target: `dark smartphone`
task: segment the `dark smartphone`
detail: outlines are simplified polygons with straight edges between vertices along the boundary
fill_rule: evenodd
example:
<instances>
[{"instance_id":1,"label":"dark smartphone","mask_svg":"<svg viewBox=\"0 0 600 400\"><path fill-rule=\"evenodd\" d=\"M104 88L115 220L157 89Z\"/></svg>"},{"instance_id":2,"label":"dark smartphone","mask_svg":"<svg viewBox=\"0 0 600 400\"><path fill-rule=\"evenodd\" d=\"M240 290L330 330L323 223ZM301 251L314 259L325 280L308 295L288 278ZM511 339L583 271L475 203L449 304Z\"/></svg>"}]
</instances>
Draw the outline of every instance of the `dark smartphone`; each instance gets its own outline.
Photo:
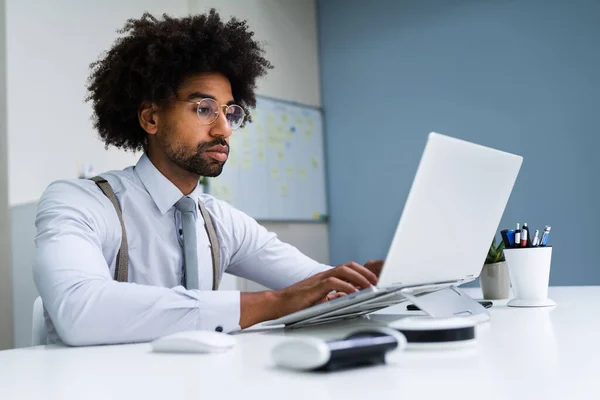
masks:
<instances>
[{"instance_id":1,"label":"dark smartphone","mask_svg":"<svg viewBox=\"0 0 600 400\"><path fill-rule=\"evenodd\" d=\"M478 301L481 305L485 307L486 309L492 307L493 303L492 301ZM418 311L420 310L417 306L413 304L409 304L406 309L409 311Z\"/></svg>"}]
</instances>

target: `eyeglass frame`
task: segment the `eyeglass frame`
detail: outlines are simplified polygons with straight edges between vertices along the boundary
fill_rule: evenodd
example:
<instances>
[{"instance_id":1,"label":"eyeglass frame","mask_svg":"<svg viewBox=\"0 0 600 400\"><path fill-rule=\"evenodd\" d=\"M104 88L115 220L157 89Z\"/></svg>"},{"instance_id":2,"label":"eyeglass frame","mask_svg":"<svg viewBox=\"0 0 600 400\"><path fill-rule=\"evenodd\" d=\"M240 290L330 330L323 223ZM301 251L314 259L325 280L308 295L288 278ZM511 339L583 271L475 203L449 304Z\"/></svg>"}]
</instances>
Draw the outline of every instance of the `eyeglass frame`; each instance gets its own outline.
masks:
<instances>
[{"instance_id":1,"label":"eyeglass frame","mask_svg":"<svg viewBox=\"0 0 600 400\"><path fill-rule=\"evenodd\" d=\"M242 121L239 126L235 128L230 128L234 131L242 127L246 121L247 115L243 107L237 104L225 104L219 105L217 104L219 109L216 113L214 120L209 123L204 123L200 120L200 116L198 115L198 111L200 103L206 100L210 100L216 103L215 99L208 97L201 99L197 101L187 100L183 100L175 99L175 101L180 102L184 102L192 104L196 104L197 107L196 114L199 121L202 125L210 125L214 123L218 118L221 111L225 108L224 114L227 115L226 111L229 107L233 106L237 106L242 110L243 116ZM231 122L227 121L230 126L231 126Z\"/></svg>"}]
</instances>

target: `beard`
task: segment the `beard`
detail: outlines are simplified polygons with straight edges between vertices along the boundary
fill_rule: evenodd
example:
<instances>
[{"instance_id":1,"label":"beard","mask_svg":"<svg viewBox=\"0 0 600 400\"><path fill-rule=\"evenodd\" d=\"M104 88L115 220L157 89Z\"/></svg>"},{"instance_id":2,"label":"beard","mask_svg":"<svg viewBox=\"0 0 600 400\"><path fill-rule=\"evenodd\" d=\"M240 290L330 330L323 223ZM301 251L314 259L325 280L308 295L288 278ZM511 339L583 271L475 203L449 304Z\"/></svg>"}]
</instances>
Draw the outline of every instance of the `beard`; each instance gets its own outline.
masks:
<instances>
[{"instance_id":1,"label":"beard","mask_svg":"<svg viewBox=\"0 0 600 400\"><path fill-rule=\"evenodd\" d=\"M206 151L217 145L229 146L223 137L219 137L214 140L202 143L191 153L185 145L173 143L164 143L163 147L166 155L169 160L179 167L187 171L203 177L216 177L221 174L226 161L219 161L207 156Z\"/></svg>"}]
</instances>

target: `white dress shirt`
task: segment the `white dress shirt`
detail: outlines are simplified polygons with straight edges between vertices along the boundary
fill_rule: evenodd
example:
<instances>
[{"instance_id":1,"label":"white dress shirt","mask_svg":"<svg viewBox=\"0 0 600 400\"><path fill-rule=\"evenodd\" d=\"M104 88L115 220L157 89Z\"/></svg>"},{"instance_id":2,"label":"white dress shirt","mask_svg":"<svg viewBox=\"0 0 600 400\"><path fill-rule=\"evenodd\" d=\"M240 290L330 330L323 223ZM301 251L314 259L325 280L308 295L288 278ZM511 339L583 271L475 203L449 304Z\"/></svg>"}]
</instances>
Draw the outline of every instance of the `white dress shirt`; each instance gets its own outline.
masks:
<instances>
[{"instance_id":1,"label":"white dress shirt","mask_svg":"<svg viewBox=\"0 0 600 400\"><path fill-rule=\"evenodd\" d=\"M121 206L129 248L129 284L113 280L117 255L121 242L121 228L114 206L93 181L81 179L56 181L49 186L39 202L36 224L37 229L34 279L44 303L49 342L63 342L70 345L106 344L148 341L164 335L186 330L222 330L228 332L239 330L240 308L240 291L211 291L213 270L209 242L201 213L196 208L199 270L199 290L186 290L181 284L183 268L183 249L180 243L181 216L174 205L184 194L158 171L147 156L143 154L136 166L101 174L111 185ZM226 203L201 192L198 186L189 196L203 201L211 216L219 239L221 262L219 270L252 280L273 289L283 288L330 268L307 257L294 247L281 241L250 217Z\"/></svg>"}]
</instances>

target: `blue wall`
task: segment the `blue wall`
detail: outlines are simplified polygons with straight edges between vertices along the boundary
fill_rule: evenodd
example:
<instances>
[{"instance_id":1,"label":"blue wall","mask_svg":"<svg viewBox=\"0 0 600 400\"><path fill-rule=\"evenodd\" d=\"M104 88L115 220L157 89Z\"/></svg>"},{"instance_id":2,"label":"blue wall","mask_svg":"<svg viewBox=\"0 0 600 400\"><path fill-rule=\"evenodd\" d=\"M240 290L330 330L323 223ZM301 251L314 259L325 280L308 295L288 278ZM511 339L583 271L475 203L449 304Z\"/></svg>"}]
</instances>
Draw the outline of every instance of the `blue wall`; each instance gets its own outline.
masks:
<instances>
[{"instance_id":1,"label":"blue wall","mask_svg":"<svg viewBox=\"0 0 600 400\"><path fill-rule=\"evenodd\" d=\"M330 216L331 257L333 263L384 258L408 192L429 131L435 131L523 155L524 162L500 227L512 227L517 222L526 222L534 229L543 229L544 224L552 224L551 242L554 246L551 280L552 285L600 284L600 268L595 248L600 240L600 178L600 1L592 0L495 0L447 0L393 1L320 0L318 6L323 102L325 113Z\"/></svg>"}]
</instances>

